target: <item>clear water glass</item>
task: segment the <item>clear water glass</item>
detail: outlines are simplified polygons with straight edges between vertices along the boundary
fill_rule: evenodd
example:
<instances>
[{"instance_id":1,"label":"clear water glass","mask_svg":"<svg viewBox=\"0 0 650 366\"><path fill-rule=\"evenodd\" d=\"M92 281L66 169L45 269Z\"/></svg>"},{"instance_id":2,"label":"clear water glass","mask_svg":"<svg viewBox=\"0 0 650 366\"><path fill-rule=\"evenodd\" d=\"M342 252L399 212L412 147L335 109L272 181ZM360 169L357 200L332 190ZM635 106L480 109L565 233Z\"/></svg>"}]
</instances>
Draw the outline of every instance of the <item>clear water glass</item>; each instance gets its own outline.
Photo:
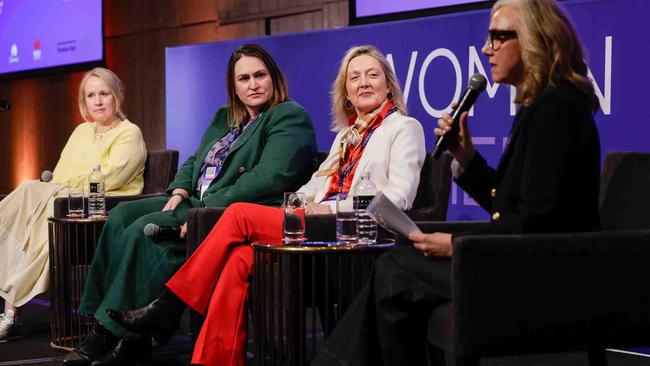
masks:
<instances>
[{"instance_id":1,"label":"clear water glass","mask_svg":"<svg viewBox=\"0 0 650 366\"><path fill-rule=\"evenodd\" d=\"M305 240L305 198L304 193L292 192L285 192L284 197L283 208L284 212L283 229L283 241L285 245L297 245Z\"/></svg>"},{"instance_id":2,"label":"clear water glass","mask_svg":"<svg viewBox=\"0 0 650 366\"><path fill-rule=\"evenodd\" d=\"M336 239L338 244L345 245L356 244L358 239L358 219L353 207L352 200L344 200L337 197L336 204Z\"/></svg>"},{"instance_id":3,"label":"clear water glass","mask_svg":"<svg viewBox=\"0 0 650 366\"><path fill-rule=\"evenodd\" d=\"M68 195L68 210L67 217L72 218L84 218L84 209L85 205L84 190L83 188L85 183L84 179L70 179L68 182L66 187Z\"/></svg>"}]
</instances>

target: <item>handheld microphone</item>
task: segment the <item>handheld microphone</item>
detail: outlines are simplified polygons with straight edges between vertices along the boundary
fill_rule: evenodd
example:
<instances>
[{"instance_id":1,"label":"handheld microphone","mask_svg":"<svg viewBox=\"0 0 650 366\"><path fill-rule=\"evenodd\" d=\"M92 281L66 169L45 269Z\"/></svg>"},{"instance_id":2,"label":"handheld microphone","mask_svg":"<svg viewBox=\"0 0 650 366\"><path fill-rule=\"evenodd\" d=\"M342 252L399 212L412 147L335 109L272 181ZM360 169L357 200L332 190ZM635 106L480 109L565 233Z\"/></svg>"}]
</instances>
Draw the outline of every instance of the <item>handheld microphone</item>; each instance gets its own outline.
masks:
<instances>
[{"instance_id":1,"label":"handheld microphone","mask_svg":"<svg viewBox=\"0 0 650 366\"><path fill-rule=\"evenodd\" d=\"M468 86L460 100L459 100L457 108L452 112L451 117L453 120L451 128L445 135L438 137L433 153L433 157L437 159L447 149L450 142L456 138L459 132L459 122L461 114L469 110L473 106L479 95L486 89L487 81L483 75L476 73L470 78Z\"/></svg>"},{"instance_id":2,"label":"handheld microphone","mask_svg":"<svg viewBox=\"0 0 650 366\"><path fill-rule=\"evenodd\" d=\"M155 241L159 240L163 241L167 240L172 241L178 241L183 240L180 236L181 230L179 226L160 226L154 223L150 223L144 226L143 231L145 235Z\"/></svg>"},{"instance_id":3,"label":"handheld microphone","mask_svg":"<svg viewBox=\"0 0 650 366\"><path fill-rule=\"evenodd\" d=\"M1 99L0 100L0 111L8 111L11 109L11 105L9 101Z\"/></svg>"},{"instance_id":4,"label":"handheld microphone","mask_svg":"<svg viewBox=\"0 0 650 366\"><path fill-rule=\"evenodd\" d=\"M40 182L50 182L53 178L53 174L52 172L48 170L44 170L41 174Z\"/></svg>"}]
</instances>

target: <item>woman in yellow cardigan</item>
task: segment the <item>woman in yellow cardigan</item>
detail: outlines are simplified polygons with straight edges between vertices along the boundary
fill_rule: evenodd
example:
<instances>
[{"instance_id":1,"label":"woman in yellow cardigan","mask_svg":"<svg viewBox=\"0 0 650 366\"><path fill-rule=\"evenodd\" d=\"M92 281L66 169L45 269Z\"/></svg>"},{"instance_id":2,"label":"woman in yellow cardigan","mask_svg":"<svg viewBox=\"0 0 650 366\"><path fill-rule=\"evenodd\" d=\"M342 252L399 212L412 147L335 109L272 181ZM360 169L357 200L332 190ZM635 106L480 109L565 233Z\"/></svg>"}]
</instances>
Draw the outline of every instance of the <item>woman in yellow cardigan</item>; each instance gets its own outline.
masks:
<instances>
[{"instance_id":1,"label":"woman in yellow cardigan","mask_svg":"<svg viewBox=\"0 0 650 366\"><path fill-rule=\"evenodd\" d=\"M105 178L105 191L107 195L134 195L142 193L146 149L140 129L126 118L121 109L124 99L123 88L120 80L113 72L104 68L96 68L86 73L80 84L78 99L80 112L85 121L75 129L64 148L54 171L52 181L48 183L37 181L25 181L0 202L0 295L5 301L4 313L0 315L0 344L21 337L18 309L38 294L47 290L49 281L47 218L53 215L53 200L66 194L65 186L69 183L81 188L94 165L100 165Z\"/></svg>"}]
</instances>

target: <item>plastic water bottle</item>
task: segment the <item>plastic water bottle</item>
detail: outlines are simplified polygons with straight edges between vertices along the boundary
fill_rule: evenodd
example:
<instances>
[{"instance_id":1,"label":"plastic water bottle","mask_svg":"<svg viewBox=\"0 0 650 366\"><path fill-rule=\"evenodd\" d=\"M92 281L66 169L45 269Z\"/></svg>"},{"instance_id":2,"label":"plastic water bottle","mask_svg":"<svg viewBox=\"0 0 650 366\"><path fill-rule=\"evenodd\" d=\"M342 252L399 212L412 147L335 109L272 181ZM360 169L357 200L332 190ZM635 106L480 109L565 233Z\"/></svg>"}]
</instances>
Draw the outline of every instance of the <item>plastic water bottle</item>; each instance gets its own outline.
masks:
<instances>
[{"instance_id":1,"label":"plastic water bottle","mask_svg":"<svg viewBox=\"0 0 650 366\"><path fill-rule=\"evenodd\" d=\"M104 177L100 169L100 165L96 165L88 178L89 186L88 211L89 217L106 216L104 186Z\"/></svg>"},{"instance_id":2,"label":"plastic water bottle","mask_svg":"<svg viewBox=\"0 0 650 366\"><path fill-rule=\"evenodd\" d=\"M353 205L358 221L358 240L359 244L375 244L377 237L377 226L375 221L371 217L366 210L370 202L375 197L377 190L373 182L371 181L369 172L365 172L361 177L361 180L355 192L355 196L353 198Z\"/></svg>"}]
</instances>

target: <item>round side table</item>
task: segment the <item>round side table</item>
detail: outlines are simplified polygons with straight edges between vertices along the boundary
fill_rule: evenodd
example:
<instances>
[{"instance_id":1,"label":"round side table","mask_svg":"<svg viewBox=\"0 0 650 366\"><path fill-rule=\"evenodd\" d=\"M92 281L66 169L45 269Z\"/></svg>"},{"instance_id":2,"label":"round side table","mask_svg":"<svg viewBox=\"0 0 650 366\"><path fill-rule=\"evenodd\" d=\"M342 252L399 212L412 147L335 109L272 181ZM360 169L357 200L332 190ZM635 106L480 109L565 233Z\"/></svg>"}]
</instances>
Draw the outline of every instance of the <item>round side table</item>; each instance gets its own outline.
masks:
<instances>
[{"instance_id":1,"label":"round side table","mask_svg":"<svg viewBox=\"0 0 650 366\"><path fill-rule=\"evenodd\" d=\"M330 246L274 246L254 243L253 293L250 302L253 315L253 327L255 343L255 365L307 365L322 345L323 340L332 330L354 298L360 292L369 276L374 262L381 254L392 248L393 244Z\"/></svg>"},{"instance_id":2,"label":"round side table","mask_svg":"<svg viewBox=\"0 0 650 366\"><path fill-rule=\"evenodd\" d=\"M90 332L92 325L92 318L79 313L79 307L88 270L94 254L94 250L102 228L107 219L106 217L94 218L56 218L52 217L48 219L49 241L50 286L51 318L51 348L63 351L69 351L80 345Z\"/></svg>"}]
</instances>

